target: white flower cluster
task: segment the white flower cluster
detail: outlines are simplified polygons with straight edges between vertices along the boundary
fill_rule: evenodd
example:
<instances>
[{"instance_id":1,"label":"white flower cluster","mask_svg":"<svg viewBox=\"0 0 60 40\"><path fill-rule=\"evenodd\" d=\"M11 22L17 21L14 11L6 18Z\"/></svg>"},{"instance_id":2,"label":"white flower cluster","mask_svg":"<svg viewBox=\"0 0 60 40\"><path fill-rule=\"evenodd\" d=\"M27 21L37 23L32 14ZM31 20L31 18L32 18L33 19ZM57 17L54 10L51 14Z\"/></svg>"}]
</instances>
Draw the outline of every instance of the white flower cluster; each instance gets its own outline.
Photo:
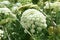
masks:
<instances>
[{"instance_id":1,"label":"white flower cluster","mask_svg":"<svg viewBox=\"0 0 60 40\"><path fill-rule=\"evenodd\" d=\"M46 6L44 6L44 9L49 9L49 5L51 9L53 7L53 3L49 2L45 2Z\"/></svg>"},{"instance_id":2,"label":"white flower cluster","mask_svg":"<svg viewBox=\"0 0 60 40\"><path fill-rule=\"evenodd\" d=\"M6 8L0 8L0 24L2 24L3 23L4 24L8 19L8 22L12 20L14 20L12 21L16 20L16 15L11 12L10 9ZM3 22L4 20L4 23Z\"/></svg>"},{"instance_id":3,"label":"white flower cluster","mask_svg":"<svg viewBox=\"0 0 60 40\"><path fill-rule=\"evenodd\" d=\"M35 31L35 27L37 30L37 31L41 31L43 29L47 27L46 21L46 17L39 11L35 9L29 9L25 11L24 11L22 15L21 20L20 22L23 27L24 28L28 30L29 28L31 32L32 33L36 32ZM31 28L32 29L30 29L30 28Z\"/></svg>"},{"instance_id":4,"label":"white flower cluster","mask_svg":"<svg viewBox=\"0 0 60 40\"><path fill-rule=\"evenodd\" d=\"M8 7L8 8L14 4L11 3L7 0L3 1L1 1L0 4L0 8L7 7Z\"/></svg>"},{"instance_id":5,"label":"white flower cluster","mask_svg":"<svg viewBox=\"0 0 60 40\"><path fill-rule=\"evenodd\" d=\"M3 13L8 12L9 12L11 11L7 8L0 8L0 13L3 12Z\"/></svg>"},{"instance_id":6,"label":"white flower cluster","mask_svg":"<svg viewBox=\"0 0 60 40\"><path fill-rule=\"evenodd\" d=\"M11 3L8 1L3 1L1 2L0 3L0 4L4 4L9 5Z\"/></svg>"},{"instance_id":7,"label":"white flower cluster","mask_svg":"<svg viewBox=\"0 0 60 40\"><path fill-rule=\"evenodd\" d=\"M17 3L11 8L12 12L16 12L17 9L21 6L23 5L21 3Z\"/></svg>"},{"instance_id":8,"label":"white flower cluster","mask_svg":"<svg viewBox=\"0 0 60 40\"><path fill-rule=\"evenodd\" d=\"M11 15L11 17L17 17L9 10L11 9L5 8L0 8L0 14L3 13L6 15Z\"/></svg>"},{"instance_id":9,"label":"white flower cluster","mask_svg":"<svg viewBox=\"0 0 60 40\"><path fill-rule=\"evenodd\" d=\"M46 7L45 5L44 9L49 9L50 8L54 10L55 11L60 11L60 2L56 2L52 3L50 2L46 2Z\"/></svg>"},{"instance_id":10,"label":"white flower cluster","mask_svg":"<svg viewBox=\"0 0 60 40\"><path fill-rule=\"evenodd\" d=\"M4 37L3 36L4 31L0 29L0 37Z\"/></svg>"}]
</instances>

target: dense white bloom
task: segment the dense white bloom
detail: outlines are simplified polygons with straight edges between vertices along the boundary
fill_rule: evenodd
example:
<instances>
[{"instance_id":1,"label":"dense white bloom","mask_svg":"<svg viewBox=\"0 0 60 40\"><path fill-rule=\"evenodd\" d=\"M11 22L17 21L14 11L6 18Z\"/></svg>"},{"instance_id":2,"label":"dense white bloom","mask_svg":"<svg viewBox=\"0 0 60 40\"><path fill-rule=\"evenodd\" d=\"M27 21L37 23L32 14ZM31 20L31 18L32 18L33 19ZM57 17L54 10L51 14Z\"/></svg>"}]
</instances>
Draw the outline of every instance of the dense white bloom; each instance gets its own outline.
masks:
<instances>
[{"instance_id":1,"label":"dense white bloom","mask_svg":"<svg viewBox=\"0 0 60 40\"><path fill-rule=\"evenodd\" d=\"M13 13L14 12L16 11L18 7L17 6L13 6L12 9Z\"/></svg>"},{"instance_id":2,"label":"dense white bloom","mask_svg":"<svg viewBox=\"0 0 60 40\"><path fill-rule=\"evenodd\" d=\"M0 8L7 7L5 5L0 3Z\"/></svg>"},{"instance_id":3,"label":"dense white bloom","mask_svg":"<svg viewBox=\"0 0 60 40\"><path fill-rule=\"evenodd\" d=\"M14 4L17 6L21 6L23 4L19 3Z\"/></svg>"},{"instance_id":4,"label":"dense white bloom","mask_svg":"<svg viewBox=\"0 0 60 40\"><path fill-rule=\"evenodd\" d=\"M8 1L2 1L4 2L0 2L2 4L6 4L7 5L11 3Z\"/></svg>"},{"instance_id":5,"label":"dense white bloom","mask_svg":"<svg viewBox=\"0 0 60 40\"><path fill-rule=\"evenodd\" d=\"M49 9L49 6L52 10L53 6L53 3L49 2L45 2L46 6L45 5L44 9Z\"/></svg>"},{"instance_id":6,"label":"dense white bloom","mask_svg":"<svg viewBox=\"0 0 60 40\"><path fill-rule=\"evenodd\" d=\"M27 29L32 28L33 29L37 27L38 29L38 27L42 29L46 28L47 26L46 21L46 17L39 11L35 9L29 9L25 11L24 11L21 18L21 22L20 20L22 27L23 25L23 28ZM34 29L33 32L35 32ZM32 31L31 30L31 32L32 32Z\"/></svg>"},{"instance_id":7,"label":"dense white bloom","mask_svg":"<svg viewBox=\"0 0 60 40\"><path fill-rule=\"evenodd\" d=\"M54 7L54 11L60 11L60 2L54 2L53 7Z\"/></svg>"},{"instance_id":8,"label":"dense white bloom","mask_svg":"<svg viewBox=\"0 0 60 40\"><path fill-rule=\"evenodd\" d=\"M50 8L54 10L55 11L60 11L60 2L56 2L52 3L50 2L46 2L46 7L45 5L44 9L49 9Z\"/></svg>"},{"instance_id":9,"label":"dense white bloom","mask_svg":"<svg viewBox=\"0 0 60 40\"><path fill-rule=\"evenodd\" d=\"M6 15L10 15L14 17L17 17L9 10L11 9L5 8L0 8L0 14L3 13Z\"/></svg>"},{"instance_id":10,"label":"dense white bloom","mask_svg":"<svg viewBox=\"0 0 60 40\"><path fill-rule=\"evenodd\" d=\"M0 8L0 13L1 17L0 15L1 21L0 19L0 24L2 24L12 21L16 20L16 15L11 12L10 9L6 8ZM3 20L2 18L3 16Z\"/></svg>"},{"instance_id":11,"label":"dense white bloom","mask_svg":"<svg viewBox=\"0 0 60 40\"><path fill-rule=\"evenodd\" d=\"M3 12L3 13L8 12L9 12L11 11L7 8L0 8L0 13Z\"/></svg>"},{"instance_id":12,"label":"dense white bloom","mask_svg":"<svg viewBox=\"0 0 60 40\"><path fill-rule=\"evenodd\" d=\"M4 31L0 29L0 37L4 37L3 36Z\"/></svg>"},{"instance_id":13,"label":"dense white bloom","mask_svg":"<svg viewBox=\"0 0 60 40\"><path fill-rule=\"evenodd\" d=\"M17 3L15 4L14 5L11 9L13 12L17 12L15 11L21 6L23 5L21 3Z\"/></svg>"},{"instance_id":14,"label":"dense white bloom","mask_svg":"<svg viewBox=\"0 0 60 40\"><path fill-rule=\"evenodd\" d=\"M0 32L0 34L3 34L4 33L1 29Z\"/></svg>"},{"instance_id":15,"label":"dense white bloom","mask_svg":"<svg viewBox=\"0 0 60 40\"><path fill-rule=\"evenodd\" d=\"M33 29L29 30L32 32L30 33L35 33L35 30Z\"/></svg>"}]
</instances>

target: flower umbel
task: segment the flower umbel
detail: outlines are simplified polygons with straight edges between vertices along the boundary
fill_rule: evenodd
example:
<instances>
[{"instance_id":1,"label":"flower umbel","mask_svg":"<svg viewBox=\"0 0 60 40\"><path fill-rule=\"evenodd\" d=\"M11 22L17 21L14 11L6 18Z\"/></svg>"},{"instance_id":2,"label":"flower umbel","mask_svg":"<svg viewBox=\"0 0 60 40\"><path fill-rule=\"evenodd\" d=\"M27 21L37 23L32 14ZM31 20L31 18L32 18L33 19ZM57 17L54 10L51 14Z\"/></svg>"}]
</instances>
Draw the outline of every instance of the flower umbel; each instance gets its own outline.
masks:
<instances>
[{"instance_id":1,"label":"flower umbel","mask_svg":"<svg viewBox=\"0 0 60 40\"><path fill-rule=\"evenodd\" d=\"M46 21L46 17L39 11L35 9L29 9L25 11L24 11L22 15L21 20L20 22L23 27L24 28L28 30L28 29L32 30L32 33L36 32L31 29L34 29L35 31L35 27L36 28L38 32L38 28L43 29L45 29L47 26ZM41 31L41 30L40 29L40 31Z\"/></svg>"}]
</instances>

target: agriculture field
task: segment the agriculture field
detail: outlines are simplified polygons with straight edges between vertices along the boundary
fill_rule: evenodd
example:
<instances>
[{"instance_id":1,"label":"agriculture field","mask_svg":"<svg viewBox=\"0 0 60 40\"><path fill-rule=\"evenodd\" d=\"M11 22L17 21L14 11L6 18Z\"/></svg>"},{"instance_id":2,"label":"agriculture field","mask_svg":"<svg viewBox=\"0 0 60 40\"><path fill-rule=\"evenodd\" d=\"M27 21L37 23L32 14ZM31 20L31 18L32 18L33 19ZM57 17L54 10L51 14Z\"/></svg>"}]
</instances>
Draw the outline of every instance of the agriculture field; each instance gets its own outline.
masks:
<instances>
[{"instance_id":1,"label":"agriculture field","mask_svg":"<svg viewBox=\"0 0 60 40\"><path fill-rule=\"evenodd\" d=\"M0 0L0 40L60 40L60 0Z\"/></svg>"}]
</instances>

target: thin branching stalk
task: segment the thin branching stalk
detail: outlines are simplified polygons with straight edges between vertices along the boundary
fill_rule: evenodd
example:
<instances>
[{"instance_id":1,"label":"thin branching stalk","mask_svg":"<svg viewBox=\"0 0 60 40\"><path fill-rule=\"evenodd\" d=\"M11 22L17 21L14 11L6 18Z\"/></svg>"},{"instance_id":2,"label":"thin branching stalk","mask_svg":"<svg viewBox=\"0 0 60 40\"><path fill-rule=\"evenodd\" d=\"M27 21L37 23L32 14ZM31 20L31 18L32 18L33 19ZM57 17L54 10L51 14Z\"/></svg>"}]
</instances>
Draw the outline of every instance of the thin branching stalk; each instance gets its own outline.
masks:
<instances>
[{"instance_id":1,"label":"thin branching stalk","mask_svg":"<svg viewBox=\"0 0 60 40\"><path fill-rule=\"evenodd\" d=\"M9 35L6 27L4 26L2 26L3 31L6 32L6 36L8 37L8 40L11 40L10 35Z\"/></svg>"}]
</instances>

